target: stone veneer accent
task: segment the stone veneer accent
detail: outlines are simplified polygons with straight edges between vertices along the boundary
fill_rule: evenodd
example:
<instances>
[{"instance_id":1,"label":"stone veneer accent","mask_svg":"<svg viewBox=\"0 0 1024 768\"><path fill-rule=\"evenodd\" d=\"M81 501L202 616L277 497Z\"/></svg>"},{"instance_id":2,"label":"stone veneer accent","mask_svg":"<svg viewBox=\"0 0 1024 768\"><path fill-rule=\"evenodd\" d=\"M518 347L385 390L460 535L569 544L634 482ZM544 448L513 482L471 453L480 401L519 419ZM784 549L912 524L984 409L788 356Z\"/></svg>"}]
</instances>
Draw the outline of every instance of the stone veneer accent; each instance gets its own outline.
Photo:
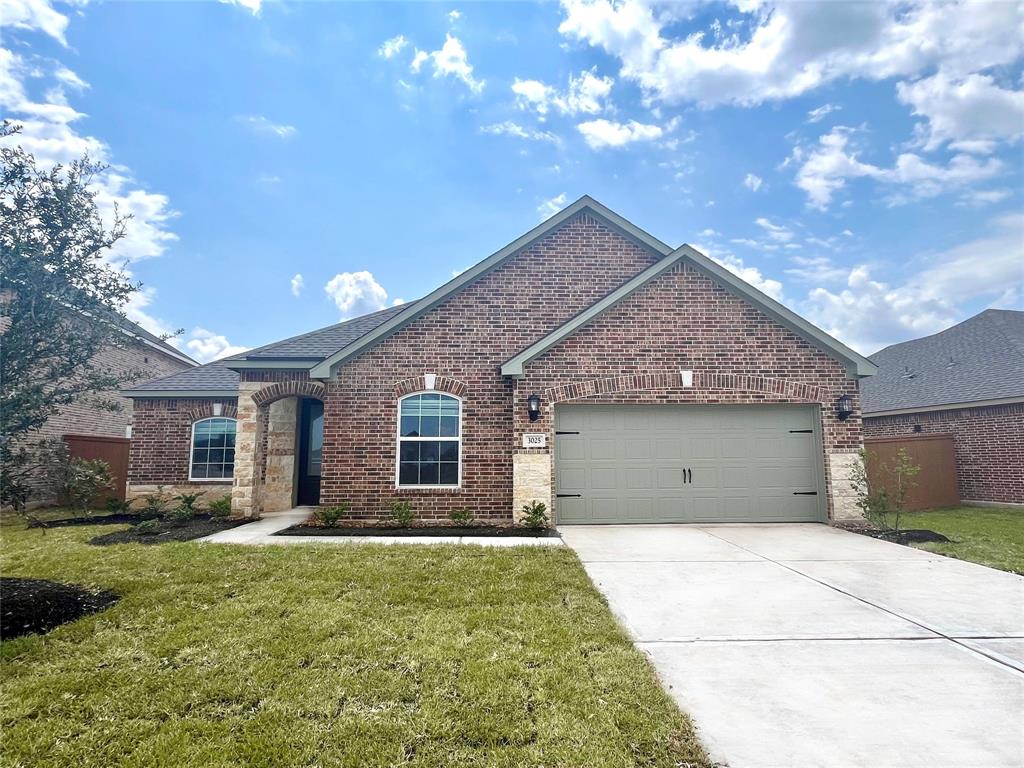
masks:
<instances>
[{"instance_id":1,"label":"stone veneer accent","mask_svg":"<svg viewBox=\"0 0 1024 768\"><path fill-rule=\"evenodd\" d=\"M967 502L1024 504L1024 402L1001 405L985 406L864 418L865 437L895 437L922 434L953 434L960 497Z\"/></svg>"},{"instance_id":2,"label":"stone veneer accent","mask_svg":"<svg viewBox=\"0 0 1024 768\"><path fill-rule=\"evenodd\" d=\"M267 422L267 447L264 478L261 493L261 511L266 512L284 511L293 508L295 503L295 486L297 467L297 430L299 411L297 397L288 397L272 402L269 406Z\"/></svg>"},{"instance_id":3,"label":"stone veneer accent","mask_svg":"<svg viewBox=\"0 0 1024 768\"><path fill-rule=\"evenodd\" d=\"M512 519L517 523L523 518L523 507L535 501L541 501L546 505L550 516L552 508L552 482L553 474L551 454L538 452L518 453L513 456L513 478Z\"/></svg>"},{"instance_id":4,"label":"stone veneer accent","mask_svg":"<svg viewBox=\"0 0 1024 768\"><path fill-rule=\"evenodd\" d=\"M862 513L856 505L856 493L851 482L853 468L860 460L858 452L848 452L844 453L827 453L827 475L831 489L832 519L838 521L846 521L862 518Z\"/></svg>"}]
</instances>

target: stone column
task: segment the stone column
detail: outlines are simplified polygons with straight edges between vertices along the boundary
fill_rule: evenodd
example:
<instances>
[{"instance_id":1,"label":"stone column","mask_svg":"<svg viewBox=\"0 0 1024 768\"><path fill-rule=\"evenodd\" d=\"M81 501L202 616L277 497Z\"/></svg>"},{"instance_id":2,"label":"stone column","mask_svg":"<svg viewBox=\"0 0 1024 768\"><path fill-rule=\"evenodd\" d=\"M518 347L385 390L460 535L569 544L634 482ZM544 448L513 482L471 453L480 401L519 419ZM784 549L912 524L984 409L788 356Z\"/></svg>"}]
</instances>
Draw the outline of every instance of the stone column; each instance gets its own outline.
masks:
<instances>
[{"instance_id":1,"label":"stone column","mask_svg":"<svg viewBox=\"0 0 1024 768\"><path fill-rule=\"evenodd\" d=\"M264 385L258 382L243 382L239 384L235 446L234 484L232 491L232 513L234 517L254 517L258 512L257 490L258 492L261 433L260 410L251 396Z\"/></svg>"},{"instance_id":2,"label":"stone column","mask_svg":"<svg viewBox=\"0 0 1024 768\"><path fill-rule=\"evenodd\" d=\"M523 506L539 500L547 506L549 517L552 516L552 461L551 454L546 452L538 453L517 453L513 455L513 518L516 523L523 519Z\"/></svg>"},{"instance_id":3,"label":"stone column","mask_svg":"<svg viewBox=\"0 0 1024 768\"><path fill-rule=\"evenodd\" d=\"M860 459L858 452L827 453L827 469L831 486L832 514L833 521L846 521L863 519L861 511L856 505L856 493L852 486L851 480L853 468Z\"/></svg>"},{"instance_id":4,"label":"stone column","mask_svg":"<svg viewBox=\"0 0 1024 768\"><path fill-rule=\"evenodd\" d=\"M297 397L289 397L271 403L269 407L267 430L267 447L265 480L260 490L260 499L263 512L285 511L294 508L295 494L298 409L299 400Z\"/></svg>"}]
</instances>

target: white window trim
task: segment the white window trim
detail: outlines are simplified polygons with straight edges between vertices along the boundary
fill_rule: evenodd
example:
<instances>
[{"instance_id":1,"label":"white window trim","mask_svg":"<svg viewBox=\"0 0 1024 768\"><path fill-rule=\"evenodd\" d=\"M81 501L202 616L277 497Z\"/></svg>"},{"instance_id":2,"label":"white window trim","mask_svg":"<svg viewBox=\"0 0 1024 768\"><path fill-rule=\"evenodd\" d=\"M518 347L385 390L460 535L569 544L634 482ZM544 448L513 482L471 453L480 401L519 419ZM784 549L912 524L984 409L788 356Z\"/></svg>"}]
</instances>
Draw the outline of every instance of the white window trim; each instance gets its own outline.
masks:
<instances>
[{"instance_id":1,"label":"white window trim","mask_svg":"<svg viewBox=\"0 0 1024 768\"><path fill-rule=\"evenodd\" d=\"M463 425L462 421L463 411L463 401L461 397L447 392L434 390L424 390L406 394L398 399L396 411L395 442L395 468L394 481L396 490L450 490L462 488L463 466ZM402 441L421 441L456 440L458 444L458 483L453 485L400 485L400 449ZM436 394L457 400L458 406L458 435L454 437L447 436L405 437L401 436L401 413L402 403L405 399L423 394Z\"/></svg>"},{"instance_id":2,"label":"white window trim","mask_svg":"<svg viewBox=\"0 0 1024 768\"><path fill-rule=\"evenodd\" d=\"M202 483L233 483L234 461L232 476L221 478L201 478L193 477L192 473L194 464L195 434L196 425L200 423L217 419L228 420L235 422L236 428L236 439L237 437L237 419L226 416L210 416L196 421L192 423L190 434L189 463L189 482Z\"/></svg>"}]
</instances>

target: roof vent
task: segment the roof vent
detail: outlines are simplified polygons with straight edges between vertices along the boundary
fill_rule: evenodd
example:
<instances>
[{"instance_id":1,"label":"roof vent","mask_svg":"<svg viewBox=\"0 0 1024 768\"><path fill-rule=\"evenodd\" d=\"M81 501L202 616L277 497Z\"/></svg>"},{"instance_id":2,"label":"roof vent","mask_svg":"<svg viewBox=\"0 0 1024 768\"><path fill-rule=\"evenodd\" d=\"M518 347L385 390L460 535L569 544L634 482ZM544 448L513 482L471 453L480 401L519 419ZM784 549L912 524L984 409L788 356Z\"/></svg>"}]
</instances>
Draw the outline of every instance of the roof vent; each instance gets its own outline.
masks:
<instances>
[{"instance_id":1,"label":"roof vent","mask_svg":"<svg viewBox=\"0 0 1024 768\"><path fill-rule=\"evenodd\" d=\"M907 379L911 379L915 378L916 374L909 369L909 367L905 366L904 371L901 375L901 378Z\"/></svg>"}]
</instances>

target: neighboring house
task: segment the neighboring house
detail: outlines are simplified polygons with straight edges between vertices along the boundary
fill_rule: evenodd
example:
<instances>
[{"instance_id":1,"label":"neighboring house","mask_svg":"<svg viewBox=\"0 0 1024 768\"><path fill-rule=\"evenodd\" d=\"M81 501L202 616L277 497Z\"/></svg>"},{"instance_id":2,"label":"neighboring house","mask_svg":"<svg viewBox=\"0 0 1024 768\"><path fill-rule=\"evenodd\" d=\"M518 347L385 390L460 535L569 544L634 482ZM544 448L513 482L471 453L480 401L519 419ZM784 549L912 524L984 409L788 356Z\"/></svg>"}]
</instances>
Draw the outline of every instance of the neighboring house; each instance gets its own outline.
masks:
<instances>
[{"instance_id":1,"label":"neighboring house","mask_svg":"<svg viewBox=\"0 0 1024 768\"><path fill-rule=\"evenodd\" d=\"M586 196L419 301L367 315L133 388L125 393L136 405L129 488L137 496L157 485L232 493L234 513L246 516L299 504L350 505L352 516L380 517L395 500L408 500L421 518L440 518L464 508L485 520L513 520L527 502L544 501L559 523L614 523L824 520L856 516L847 476L862 442L857 382L876 366L689 246L671 248Z\"/></svg>"},{"instance_id":2,"label":"neighboring house","mask_svg":"<svg viewBox=\"0 0 1024 768\"><path fill-rule=\"evenodd\" d=\"M125 440L129 435L133 416L132 402L116 390L83 394L70 404L63 406L38 429L31 432L27 438L31 443L40 440L63 440L68 443L72 454L88 458L102 458L110 464L114 474L117 495L122 495L125 487L128 455ZM137 382L157 376L166 376L195 368L198 363L163 340L135 324L122 318L120 322L124 337L120 345L109 344L92 358L92 363L106 372L127 377ZM100 407L98 400L120 403L119 411Z\"/></svg>"},{"instance_id":3,"label":"neighboring house","mask_svg":"<svg viewBox=\"0 0 1024 768\"><path fill-rule=\"evenodd\" d=\"M1024 504L1024 312L990 309L935 335L886 347L870 357L880 371L861 385L865 436L872 439L919 434L949 434L953 436L960 496L967 502Z\"/></svg>"}]
</instances>

